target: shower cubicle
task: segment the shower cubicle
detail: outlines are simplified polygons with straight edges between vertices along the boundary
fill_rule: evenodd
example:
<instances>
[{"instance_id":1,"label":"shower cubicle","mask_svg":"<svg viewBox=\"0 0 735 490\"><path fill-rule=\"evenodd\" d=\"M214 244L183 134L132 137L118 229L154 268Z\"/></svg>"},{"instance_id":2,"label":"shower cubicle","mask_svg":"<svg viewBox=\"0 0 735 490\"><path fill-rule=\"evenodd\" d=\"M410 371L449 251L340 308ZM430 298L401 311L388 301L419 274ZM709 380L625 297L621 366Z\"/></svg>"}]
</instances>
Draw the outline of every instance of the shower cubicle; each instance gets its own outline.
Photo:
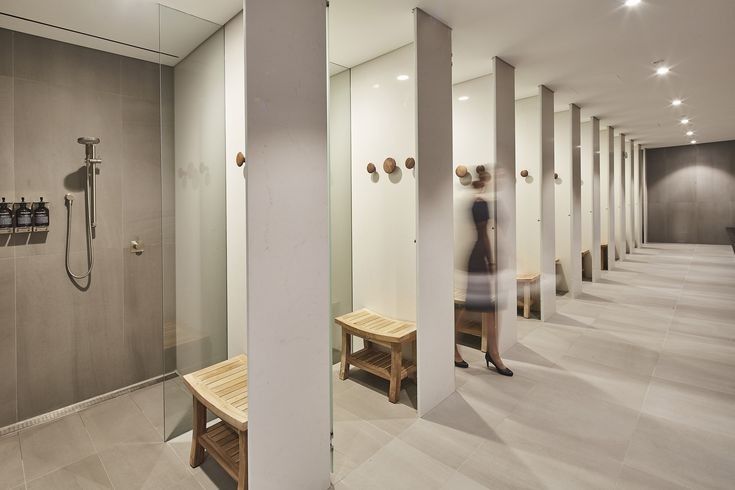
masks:
<instances>
[{"instance_id":1,"label":"shower cubicle","mask_svg":"<svg viewBox=\"0 0 735 490\"><path fill-rule=\"evenodd\" d=\"M191 429L191 398L180 383L180 376L227 357L224 41L223 27L163 6L151 5L145 16L152 21L140 26L142 44L125 43L90 32L81 32L3 13L0 19L0 193L14 214L12 225L0 230L0 435L57 418L114 397L129 395L165 439ZM47 223L34 214L40 206L48 210ZM32 222L28 225L22 207L31 211Z\"/></svg>"}]
</instances>

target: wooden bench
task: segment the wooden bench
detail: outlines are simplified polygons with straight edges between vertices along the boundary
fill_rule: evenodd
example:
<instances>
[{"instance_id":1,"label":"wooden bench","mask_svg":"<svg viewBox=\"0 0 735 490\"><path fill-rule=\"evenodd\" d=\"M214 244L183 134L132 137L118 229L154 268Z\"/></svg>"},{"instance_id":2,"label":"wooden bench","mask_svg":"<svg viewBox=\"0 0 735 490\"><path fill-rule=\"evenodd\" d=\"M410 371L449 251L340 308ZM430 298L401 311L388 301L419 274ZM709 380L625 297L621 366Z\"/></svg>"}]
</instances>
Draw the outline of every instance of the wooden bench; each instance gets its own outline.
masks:
<instances>
[{"instance_id":1,"label":"wooden bench","mask_svg":"<svg viewBox=\"0 0 735 490\"><path fill-rule=\"evenodd\" d=\"M461 333L468 334L480 338L481 342L481 352L487 352L487 334L486 315L481 315L480 322L471 320L465 321L456 326L456 330ZM466 291L455 287L454 294L454 298L455 308L464 310L466 302Z\"/></svg>"},{"instance_id":2,"label":"wooden bench","mask_svg":"<svg viewBox=\"0 0 735 490\"><path fill-rule=\"evenodd\" d=\"M391 319L365 309L338 316L335 321L342 329L342 340L341 363L339 376L343 381L349 377L349 369L351 364L380 377L390 381L388 397L390 402L397 403L399 396L402 380L416 374L416 326L414 322ZM352 336L356 336L365 340L365 347L357 352L352 353ZM402 352L404 344L410 344L414 360L404 360ZM376 348L373 343L387 347L389 352Z\"/></svg>"},{"instance_id":3,"label":"wooden bench","mask_svg":"<svg viewBox=\"0 0 735 490\"><path fill-rule=\"evenodd\" d=\"M533 303L532 301L531 290L532 286L538 282L541 274L535 273L528 273L526 274L521 274L517 275L517 282L519 287L521 287L523 292L522 299L518 305L523 307L523 317L527 319L530 317L530 309Z\"/></svg>"},{"instance_id":4,"label":"wooden bench","mask_svg":"<svg viewBox=\"0 0 735 490\"><path fill-rule=\"evenodd\" d=\"M592 266L591 259L591 254L590 250L582 250L581 255L582 267L581 265L582 273L582 277L591 280L592 276L592 272L591 267Z\"/></svg>"},{"instance_id":5,"label":"wooden bench","mask_svg":"<svg viewBox=\"0 0 735 490\"><path fill-rule=\"evenodd\" d=\"M237 490L247 489L247 440L248 418L248 381L247 358L244 354L184 376L183 381L193 396L193 432L190 459L190 466L196 467L202 464L207 454L211 455L237 482ZM210 427L206 426L208 409L222 420Z\"/></svg>"}]
</instances>

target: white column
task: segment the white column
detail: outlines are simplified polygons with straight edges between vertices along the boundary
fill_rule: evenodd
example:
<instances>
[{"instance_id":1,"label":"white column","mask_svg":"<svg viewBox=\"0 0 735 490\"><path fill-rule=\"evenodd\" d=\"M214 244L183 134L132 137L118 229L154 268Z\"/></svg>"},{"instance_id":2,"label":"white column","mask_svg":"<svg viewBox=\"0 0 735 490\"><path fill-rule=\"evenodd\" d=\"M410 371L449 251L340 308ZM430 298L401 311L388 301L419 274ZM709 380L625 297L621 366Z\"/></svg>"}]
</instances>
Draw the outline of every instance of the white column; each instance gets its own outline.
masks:
<instances>
[{"instance_id":1,"label":"white column","mask_svg":"<svg viewBox=\"0 0 735 490\"><path fill-rule=\"evenodd\" d=\"M642 244L647 243L648 239L648 203L647 196L648 198L647 189L647 163L646 159L647 155L647 150L643 148L642 153L642 208L643 230Z\"/></svg>"},{"instance_id":2,"label":"white column","mask_svg":"<svg viewBox=\"0 0 735 490\"><path fill-rule=\"evenodd\" d=\"M453 356L454 348L453 253L452 87L451 52L451 29L417 7L415 11L416 73L416 114L417 248L417 325L418 413L422 417L455 390Z\"/></svg>"},{"instance_id":3,"label":"white column","mask_svg":"<svg viewBox=\"0 0 735 490\"><path fill-rule=\"evenodd\" d=\"M581 159L580 109L576 104L570 104L571 126L571 153L572 157L571 164L572 191L571 202L571 238L570 242L571 248L571 271L570 292L572 297L577 297L582 291L581 250Z\"/></svg>"},{"instance_id":4,"label":"white column","mask_svg":"<svg viewBox=\"0 0 735 490\"><path fill-rule=\"evenodd\" d=\"M601 265L601 232L600 189L600 133L599 120L596 116L591 118L592 144L591 148L592 154L592 246L591 252L592 264L592 281L596 282L600 279Z\"/></svg>"},{"instance_id":5,"label":"white column","mask_svg":"<svg viewBox=\"0 0 735 490\"><path fill-rule=\"evenodd\" d=\"M249 488L278 490L299 488L326 489L330 484L330 416L329 375L330 371L329 328L330 324L328 194L326 14L324 0L246 0L246 11L247 201L248 343L249 365Z\"/></svg>"},{"instance_id":6,"label":"white column","mask_svg":"<svg viewBox=\"0 0 735 490\"><path fill-rule=\"evenodd\" d=\"M633 237L635 248L640 248L641 208L640 178L641 156L640 144L635 144L635 160L633 168L633 182L634 204Z\"/></svg>"},{"instance_id":7,"label":"white column","mask_svg":"<svg viewBox=\"0 0 735 490\"><path fill-rule=\"evenodd\" d=\"M516 320L517 283L516 276L516 238L515 183L514 173L515 163L515 112L514 67L497 57L492 58L494 114L493 131L491 137L496 181L497 201L497 224L496 228L497 258L497 319L499 331L499 347L501 352L512 346L517 341Z\"/></svg>"},{"instance_id":8,"label":"white column","mask_svg":"<svg viewBox=\"0 0 735 490\"><path fill-rule=\"evenodd\" d=\"M616 228L615 217L616 213L615 184L614 127L608 125L607 132L608 184L608 200L607 204L608 208L608 247L607 251L608 255L608 270L613 270L615 266L616 232Z\"/></svg>"},{"instance_id":9,"label":"white column","mask_svg":"<svg viewBox=\"0 0 735 490\"><path fill-rule=\"evenodd\" d=\"M541 280L540 285L541 307L541 320L548 320L556 311L555 303L556 293L555 215L554 152L554 92L543 85L539 87L541 119L541 256Z\"/></svg>"},{"instance_id":10,"label":"white column","mask_svg":"<svg viewBox=\"0 0 735 490\"><path fill-rule=\"evenodd\" d=\"M635 149L635 140L631 139L628 146L628 158L626 159L625 172L626 212L626 246L627 252L632 254L635 247L634 238L635 206L634 201L635 193L633 185L633 170L637 161L637 157Z\"/></svg>"},{"instance_id":11,"label":"white column","mask_svg":"<svg viewBox=\"0 0 735 490\"><path fill-rule=\"evenodd\" d=\"M621 261L625 259L627 246L626 231L626 215L625 176L625 171L626 135L622 133L619 136L618 145L616 145L615 172L616 200L617 209L616 216L616 239L617 255Z\"/></svg>"}]
</instances>

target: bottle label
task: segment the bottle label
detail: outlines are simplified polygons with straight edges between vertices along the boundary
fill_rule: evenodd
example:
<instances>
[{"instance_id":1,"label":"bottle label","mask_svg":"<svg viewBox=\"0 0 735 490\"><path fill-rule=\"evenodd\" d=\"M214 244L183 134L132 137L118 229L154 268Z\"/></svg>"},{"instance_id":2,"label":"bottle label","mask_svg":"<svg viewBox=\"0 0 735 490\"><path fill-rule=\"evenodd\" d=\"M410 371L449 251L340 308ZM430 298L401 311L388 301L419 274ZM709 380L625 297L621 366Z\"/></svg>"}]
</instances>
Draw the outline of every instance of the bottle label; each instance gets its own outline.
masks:
<instances>
[{"instance_id":1,"label":"bottle label","mask_svg":"<svg viewBox=\"0 0 735 490\"><path fill-rule=\"evenodd\" d=\"M29 215L21 215L17 217L17 226L20 227L24 227L31 226L31 216Z\"/></svg>"},{"instance_id":2,"label":"bottle label","mask_svg":"<svg viewBox=\"0 0 735 490\"><path fill-rule=\"evenodd\" d=\"M0 215L0 227L8 227L12 226L12 217L10 216L4 215Z\"/></svg>"},{"instance_id":3,"label":"bottle label","mask_svg":"<svg viewBox=\"0 0 735 490\"><path fill-rule=\"evenodd\" d=\"M36 215L35 218L35 222L37 226L47 226L49 223L49 217L46 215Z\"/></svg>"}]
</instances>

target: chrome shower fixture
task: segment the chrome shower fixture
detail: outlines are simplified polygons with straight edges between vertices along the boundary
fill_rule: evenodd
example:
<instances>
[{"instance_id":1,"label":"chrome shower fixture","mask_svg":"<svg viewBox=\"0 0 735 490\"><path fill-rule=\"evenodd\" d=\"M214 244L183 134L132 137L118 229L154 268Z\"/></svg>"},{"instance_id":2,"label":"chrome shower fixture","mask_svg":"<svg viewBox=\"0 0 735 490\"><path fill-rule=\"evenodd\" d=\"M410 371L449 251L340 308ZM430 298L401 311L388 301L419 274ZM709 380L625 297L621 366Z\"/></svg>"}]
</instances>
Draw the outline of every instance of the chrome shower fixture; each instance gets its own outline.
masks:
<instances>
[{"instance_id":1,"label":"chrome shower fixture","mask_svg":"<svg viewBox=\"0 0 735 490\"><path fill-rule=\"evenodd\" d=\"M88 262L88 268L86 272L80 275L76 275L71 271L69 263L71 234L72 209L74 198L72 194L66 194L65 198L68 210L67 217L66 258L65 263L67 272L73 279L82 279L87 277L91 274L94 263L94 258L92 242L93 235L92 230L97 226L96 215L96 180L98 165L102 163L101 159L97 157L96 150L96 145L100 143L100 139L96 137L80 137L76 142L85 145L85 207L86 235Z\"/></svg>"}]
</instances>

